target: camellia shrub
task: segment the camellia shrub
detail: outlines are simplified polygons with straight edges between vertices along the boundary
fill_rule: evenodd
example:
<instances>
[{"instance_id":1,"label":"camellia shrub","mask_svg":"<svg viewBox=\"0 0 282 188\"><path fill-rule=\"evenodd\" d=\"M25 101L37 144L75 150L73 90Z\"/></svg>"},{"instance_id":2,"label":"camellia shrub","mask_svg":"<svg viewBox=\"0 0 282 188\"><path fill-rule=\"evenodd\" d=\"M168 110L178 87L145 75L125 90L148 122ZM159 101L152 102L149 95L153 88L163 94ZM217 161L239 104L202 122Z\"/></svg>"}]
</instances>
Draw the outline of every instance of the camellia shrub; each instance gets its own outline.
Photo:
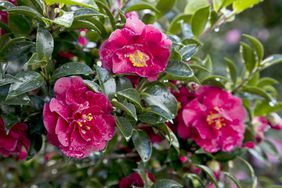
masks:
<instances>
[{"instance_id":1,"label":"camellia shrub","mask_svg":"<svg viewBox=\"0 0 282 188\"><path fill-rule=\"evenodd\" d=\"M270 77L262 77L260 73L270 66L282 62L282 55L275 54L265 58L263 46L259 40L247 34L242 35L239 52L241 59L239 63L230 57L222 58L225 64L223 74L216 74L213 68L219 65L201 48L205 43L206 36L219 29L222 25L233 21L237 15L259 3L259 0L83 0L13 0L0 2L0 176L1 187L136 187L170 188L185 187L189 188L210 187L263 187L263 183L256 175L256 170L252 167L255 159L249 155L265 158L278 156L282 145L270 139L264 133L282 130L282 120L277 113L282 107L282 103L277 100L278 94L274 86L278 82ZM278 184L280 180L273 180L273 185Z\"/></svg>"}]
</instances>

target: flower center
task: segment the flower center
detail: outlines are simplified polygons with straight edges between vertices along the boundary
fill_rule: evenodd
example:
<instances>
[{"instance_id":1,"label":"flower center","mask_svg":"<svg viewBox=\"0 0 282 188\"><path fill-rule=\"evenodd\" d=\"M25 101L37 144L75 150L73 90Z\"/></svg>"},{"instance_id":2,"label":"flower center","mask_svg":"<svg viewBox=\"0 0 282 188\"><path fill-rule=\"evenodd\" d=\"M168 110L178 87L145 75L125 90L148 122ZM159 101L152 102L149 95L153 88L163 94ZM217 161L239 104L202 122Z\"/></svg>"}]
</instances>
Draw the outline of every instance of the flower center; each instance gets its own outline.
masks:
<instances>
[{"instance_id":1,"label":"flower center","mask_svg":"<svg viewBox=\"0 0 282 188\"><path fill-rule=\"evenodd\" d=\"M212 110L207 117L207 119L206 120L209 125L215 125L216 129L220 129L224 126L226 126L225 119L223 118L222 117L220 114L216 113L215 114Z\"/></svg>"},{"instance_id":2,"label":"flower center","mask_svg":"<svg viewBox=\"0 0 282 188\"><path fill-rule=\"evenodd\" d=\"M93 120L93 115L90 113L89 112L86 116L86 114L82 114L81 118L78 120L77 121L77 125L78 123L79 127L82 127L80 128L84 127L84 129L89 130L91 129L91 127L86 125L86 126L83 125L87 122L89 122Z\"/></svg>"},{"instance_id":3,"label":"flower center","mask_svg":"<svg viewBox=\"0 0 282 188\"><path fill-rule=\"evenodd\" d=\"M132 54L130 54L128 55L129 59L135 68L136 67L145 67L147 66L146 62L150 59L148 55L138 50L137 50Z\"/></svg>"}]
</instances>

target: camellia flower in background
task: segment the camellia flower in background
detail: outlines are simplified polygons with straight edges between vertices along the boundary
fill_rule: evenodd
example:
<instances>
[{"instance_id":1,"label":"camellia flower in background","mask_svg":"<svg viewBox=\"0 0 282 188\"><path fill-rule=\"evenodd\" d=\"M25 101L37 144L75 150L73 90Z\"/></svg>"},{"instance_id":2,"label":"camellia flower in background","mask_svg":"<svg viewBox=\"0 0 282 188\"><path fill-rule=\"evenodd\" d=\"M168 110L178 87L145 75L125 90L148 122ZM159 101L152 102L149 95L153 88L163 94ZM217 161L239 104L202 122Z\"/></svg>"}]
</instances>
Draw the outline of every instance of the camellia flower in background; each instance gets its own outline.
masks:
<instances>
[{"instance_id":1,"label":"camellia flower in background","mask_svg":"<svg viewBox=\"0 0 282 188\"><path fill-rule=\"evenodd\" d=\"M3 119L1 117L0 119L0 155L4 156L5 157L9 157L15 155L20 160L22 160L26 158L30 146L30 142L28 138L27 132L28 128L27 124L23 123L17 123L12 126L8 133L6 131Z\"/></svg>"},{"instance_id":2,"label":"camellia flower in background","mask_svg":"<svg viewBox=\"0 0 282 188\"><path fill-rule=\"evenodd\" d=\"M185 126L185 130L190 132L185 135L179 135L183 138L187 138L190 137L204 150L211 153L219 151L231 151L236 147L241 146L243 138L245 128L244 123L246 115L246 112L243 106L240 98L234 96L228 92L218 87L210 86L199 86L195 91L195 98L187 104L184 108L182 112L182 116L185 124L180 124L177 126Z\"/></svg>"},{"instance_id":3,"label":"camellia flower in background","mask_svg":"<svg viewBox=\"0 0 282 188\"><path fill-rule=\"evenodd\" d=\"M136 74L139 76L148 78L150 80L154 80L157 78L158 74L162 72L166 67L169 59L170 53L171 42L165 34L161 33L158 29L151 25L145 25L137 16L131 15L126 19L126 23L123 29L119 29L113 32L109 38L109 39L105 41L101 47L99 52L103 67L111 71L116 74Z\"/></svg>"},{"instance_id":4,"label":"camellia flower in background","mask_svg":"<svg viewBox=\"0 0 282 188\"><path fill-rule=\"evenodd\" d=\"M271 128L277 130L282 130L282 120L280 116L276 113L272 113L268 115L267 119Z\"/></svg>"},{"instance_id":5,"label":"camellia flower in background","mask_svg":"<svg viewBox=\"0 0 282 188\"><path fill-rule=\"evenodd\" d=\"M144 183L140 175L136 172L135 172L131 174L130 175L125 177L120 180L119 184L119 188L130 188L134 186L137 187L144 187ZM155 180L155 179L152 173L148 172L146 172L147 177L150 181L154 182Z\"/></svg>"},{"instance_id":6,"label":"camellia flower in background","mask_svg":"<svg viewBox=\"0 0 282 188\"><path fill-rule=\"evenodd\" d=\"M115 121L113 116L111 115L112 109L111 103L105 95L101 93L96 93L88 89L80 77L63 77L56 81L54 88L55 98L52 98L49 104L45 104L43 114L45 127L47 130L47 135L50 142L61 149L65 155L70 157L83 158L88 156L93 151L99 151L104 149L108 141L113 137L115 129Z\"/></svg>"}]
</instances>

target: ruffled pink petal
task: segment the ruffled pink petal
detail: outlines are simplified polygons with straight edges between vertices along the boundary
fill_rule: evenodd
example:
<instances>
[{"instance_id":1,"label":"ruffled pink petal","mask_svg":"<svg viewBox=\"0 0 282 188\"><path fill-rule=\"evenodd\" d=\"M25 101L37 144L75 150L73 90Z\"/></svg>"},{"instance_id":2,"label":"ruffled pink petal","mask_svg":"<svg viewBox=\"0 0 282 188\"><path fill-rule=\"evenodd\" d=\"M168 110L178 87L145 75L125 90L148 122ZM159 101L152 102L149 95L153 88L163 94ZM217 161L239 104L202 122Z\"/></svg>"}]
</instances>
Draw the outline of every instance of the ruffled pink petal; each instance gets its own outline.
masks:
<instances>
[{"instance_id":1,"label":"ruffled pink petal","mask_svg":"<svg viewBox=\"0 0 282 188\"><path fill-rule=\"evenodd\" d=\"M63 77L63 78L58 79L55 84L54 87L54 91L56 98L60 100L64 100L65 98L65 94L67 90L71 87L71 79L67 77Z\"/></svg>"},{"instance_id":2,"label":"ruffled pink petal","mask_svg":"<svg viewBox=\"0 0 282 188\"><path fill-rule=\"evenodd\" d=\"M69 144L69 135L67 134L68 126L69 126L67 122L62 118L59 117L56 125L55 133L57 134L59 142L64 146L67 147Z\"/></svg>"},{"instance_id":3,"label":"ruffled pink petal","mask_svg":"<svg viewBox=\"0 0 282 188\"><path fill-rule=\"evenodd\" d=\"M50 111L49 104L47 103L44 104L43 113L43 122L45 127L47 131L47 132L54 133L56 124L57 122L58 115L55 113Z\"/></svg>"},{"instance_id":4,"label":"ruffled pink petal","mask_svg":"<svg viewBox=\"0 0 282 188\"><path fill-rule=\"evenodd\" d=\"M52 100L50 102L49 107L51 112L56 112L56 113L67 121L69 116L70 116L70 112L68 106L61 101L57 100L56 98L52 98Z\"/></svg>"},{"instance_id":5,"label":"ruffled pink petal","mask_svg":"<svg viewBox=\"0 0 282 188\"><path fill-rule=\"evenodd\" d=\"M141 20L135 17L133 17L126 19L125 29L126 28L127 28L133 31L138 35L141 35L144 29L145 25Z\"/></svg>"},{"instance_id":6,"label":"ruffled pink petal","mask_svg":"<svg viewBox=\"0 0 282 188\"><path fill-rule=\"evenodd\" d=\"M86 92L86 100L89 101L91 107L92 106L97 106L101 108L102 108L104 114L105 113L110 113L112 110L112 106L108 98L104 95L100 93L95 93L91 91L87 91L89 92Z\"/></svg>"},{"instance_id":7,"label":"ruffled pink petal","mask_svg":"<svg viewBox=\"0 0 282 188\"><path fill-rule=\"evenodd\" d=\"M0 148L2 148L8 151L13 151L15 150L18 143L18 139L16 139L10 136L5 134L5 131L4 133L0 133Z\"/></svg>"}]
</instances>

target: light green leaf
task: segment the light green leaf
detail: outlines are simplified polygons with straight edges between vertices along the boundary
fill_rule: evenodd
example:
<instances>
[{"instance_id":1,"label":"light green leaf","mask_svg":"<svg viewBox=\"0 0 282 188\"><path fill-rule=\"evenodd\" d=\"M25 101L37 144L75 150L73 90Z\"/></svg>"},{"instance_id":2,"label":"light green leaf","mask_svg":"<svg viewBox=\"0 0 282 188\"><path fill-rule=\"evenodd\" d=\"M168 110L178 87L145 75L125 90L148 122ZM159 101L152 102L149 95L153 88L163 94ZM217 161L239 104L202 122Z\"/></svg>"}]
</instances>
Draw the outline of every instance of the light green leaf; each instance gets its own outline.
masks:
<instances>
[{"instance_id":1,"label":"light green leaf","mask_svg":"<svg viewBox=\"0 0 282 188\"><path fill-rule=\"evenodd\" d=\"M258 95L268 100L271 100L272 98L271 96L262 89L258 87L254 86L246 86L241 90L244 92L245 92Z\"/></svg>"},{"instance_id":2,"label":"light green leaf","mask_svg":"<svg viewBox=\"0 0 282 188\"><path fill-rule=\"evenodd\" d=\"M14 97L8 98L8 96L5 102L4 100L4 104L9 105L29 105L30 103L30 99L27 94L22 94Z\"/></svg>"},{"instance_id":3,"label":"light green leaf","mask_svg":"<svg viewBox=\"0 0 282 188\"><path fill-rule=\"evenodd\" d=\"M83 81L89 88L95 92L101 92L101 89L99 85L93 81L89 80L83 80Z\"/></svg>"},{"instance_id":4,"label":"light green leaf","mask_svg":"<svg viewBox=\"0 0 282 188\"><path fill-rule=\"evenodd\" d=\"M152 144L149 137L148 136L145 132L137 130L136 129L133 133L132 139L134 146L137 151L143 162L147 162L150 158L152 153Z\"/></svg>"},{"instance_id":5,"label":"light green leaf","mask_svg":"<svg viewBox=\"0 0 282 188\"><path fill-rule=\"evenodd\" d=\"M208 0L189 0L185 8L184 13L187 14L193 14L198 10L202 8L210 6L210 5Z\"/></svg>"},{"instance_id":6,"label":"light green leaf","mask_svg":"<svg viewBox=\"0 0 282 188\"><path fill-rule=\"evenodd\" d=\"M229 178L230 180L234 182L237 187L237 188L241 188L242 187L239 180L228 172L223 172L225 176Z\"/></svg>"},{"instance_id":7,"label":"light green leaf","mask_svg":"<svg viewBox=\"0 0 282 188\"><path fill-rule=\"evenodd\" d=\"M67 28L71 27L72 24L74 19L74 14L73 12L69 12L61 11L61 13L64 13L61 16L57 17L53 20L52 21L52 22L65 27Z\"/></svg>"},{"instance_id":8,"label":"light green leaf","mask_svg":"<svg viewBox=\"0 0 282 188\"><path fill-rule=\"evenodd\" d=\"M94 0L44 0L47 5L51 5L54 4L59 3L67 5L75 5L88 8L97 8L96 4L92 1Z\"/></svg>"},{"instance_id":9,"label":"light green leaf","mask_svg":"<svg viewBox=\"0 0 282 188\"><path fill-rule=\"evenodd\" d=\"M153 11L157 14L160 14L159 10L155 8L155 6L149 3L143 2L139 2L141 3L136 3L131 6L128 7L128 9L127 7L125 11L126 13L129 12L143 10L148 9Z\"/></svg>"},{"instance_id":10,"label":"light green leaf","mask_svg":"<svg viewBox=\"0 0 282 188\"><path fill-rule=\"evenodd\" d=\"M256 38L249 35L244 34L243 36L249 40L254 48L255 48L256 53L258 57L259 62L263 59L264 55L264 48L261 42L257 39Z\"/></svg>"},{"instance_id":11,"label":"light green leaf","mask_svg":"<svg viewBox=\"0 0 282 188\"><path fill-rule=\"evenodd\" d=\"M257 62L253 49L247 44L243 42L241 42L240 48L240 52L242 57L242 60L248 72L252 72L255 67L257 66Z\"/></svg>"},{"instance_id":12,"label":"light green leaf","mask_svg":"<svg viewBox=\"0 0 282 188\"><path fill-rule=\"evenodd\" d=\"M115 117L117 126L125 138L127 142L128 140L129 142L129 140L131 137L133 132L133 128L131 124L126 118L117 116Z\"/></svg>"},{"instance_id":13,"label":"light green leaf","mask_svg":"<svg viewBox=\"0 0 282 188\"><path fill-rule=\"evenodd\" d=\"M237 79L237 71L234 63L231 59L227 58L225 58L225 62L227 66L227 71L229 74L229 76L233 82L234 83L236 83Z\"/></svg>"},{"instance_id":14,"label":"light green leaf","mask_svg":"<svg viewBox=\"0 0 282 188\"><path fill-rule=\"evenodd\" d=\"M42 17L44 17L38 12L32 8L27 6L17 6L15 7L11 7L5 10L7 11L7 12L16 14L21 15L30 16L28 17L34 18L40 21L42 21Z\"/></svg>"},{"instance_id":15,"label":"light green leaf","mask_svg":"<svg viewBox=\"0 0 282 188\"><path fill-rule=\"evenodd\" d=\"M264 69L276 64L281 63L282 63L282 55L280 54L276 54L272 55L263 60L262 64L261 62L262 69Z\"/></svg>"},{"instance_id":16,"label":"light green leaf","mask_svg":"<svg viewBox=\"0 0 282 188\"><path fill-rule=\"evenodd\" d=\"M156 7L161 13L161 14L165 14L167 12L172 9L175 4L177 0L158 0Z\"/></svg>"},{"instance_id":17,"label":"light green leaf","mask_svg":"<svg viewBox=\"0 0 282 188\"><path fill-rule=\"evenodd\" d=\"M53 80L57 79L61 77L73 75L86 75L93 74L93 70L87 65L83 63L73 62L69 62L71 63L67 63L61 66L57 69L55 71L52 77Z\"/></svg>"},{"instance_id":18,"label":"light green leaf","mask_svg":"<svg viewBox=\"0 0 282 188\"><path fill-rule=\"evenodd\" d=\"M210 12L210 8L209 6L200 9L195 12L192 17L191 24L193 34L198 37L204 30L208 21L209 16Z\"/></svg>"},{"instance_id":19,"label":"light green leaf","mask_svg":"<svg viewBox=\"0 0 282 188\"><path fill-rule=\"evenodd\" d=\"M263 0L236 0L233 4L233 10L235 13L239 13L249 8L251 8L255 5L261 2Z\"/></svg>"}]
</instances>

